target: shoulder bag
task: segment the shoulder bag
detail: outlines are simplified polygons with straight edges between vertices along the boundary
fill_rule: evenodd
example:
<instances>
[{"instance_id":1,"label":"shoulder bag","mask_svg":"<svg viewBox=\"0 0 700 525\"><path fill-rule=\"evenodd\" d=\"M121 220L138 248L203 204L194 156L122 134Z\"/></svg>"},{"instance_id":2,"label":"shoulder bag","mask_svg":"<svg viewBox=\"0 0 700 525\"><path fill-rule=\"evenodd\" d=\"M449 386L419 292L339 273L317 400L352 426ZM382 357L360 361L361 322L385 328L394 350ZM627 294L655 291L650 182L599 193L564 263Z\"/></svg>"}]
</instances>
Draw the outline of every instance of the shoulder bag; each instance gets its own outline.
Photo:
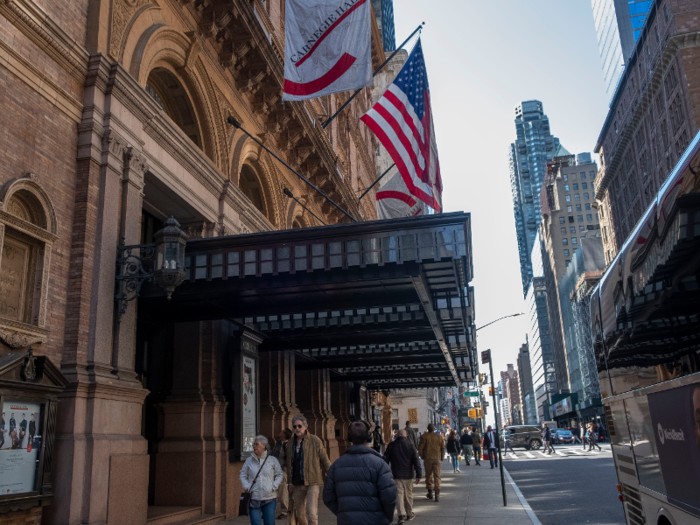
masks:
<instances>
[{"instance_id":1,"label":"shoulder bag","mask_svg":"<svg viewBox=\"0 0 700 525\"><path fill-rule=\"evenodd\" d=\"M239 505L239 516L248 516L252 494L252 490L267 460L270 456L269 452L254 479L248 491L242 492Z\"/></svg>"}]
</instances>

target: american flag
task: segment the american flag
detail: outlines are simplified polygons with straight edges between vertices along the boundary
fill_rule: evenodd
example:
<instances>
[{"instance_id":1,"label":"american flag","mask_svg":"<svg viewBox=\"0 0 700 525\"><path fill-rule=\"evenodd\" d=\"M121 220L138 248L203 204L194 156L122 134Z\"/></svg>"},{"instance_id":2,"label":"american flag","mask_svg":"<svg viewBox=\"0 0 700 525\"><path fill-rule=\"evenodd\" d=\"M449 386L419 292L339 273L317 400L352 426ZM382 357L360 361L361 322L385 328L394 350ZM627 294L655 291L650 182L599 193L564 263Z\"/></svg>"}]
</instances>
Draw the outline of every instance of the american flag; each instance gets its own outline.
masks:
<instances>
[{"instance_id":1,"label":"american flag","mask_svg":"<svg viewBox=\"0 0 700 525\"><path fill-rule=\"evenodd\" d=\"M420 38L404 66L384 94L361 119L369 127L389 153L392 159L396 164L409 192L414 196L438 212L441 211L441 200L442 186L437 149L432 118L429 86Z\"/></svg>"}]
</instances>

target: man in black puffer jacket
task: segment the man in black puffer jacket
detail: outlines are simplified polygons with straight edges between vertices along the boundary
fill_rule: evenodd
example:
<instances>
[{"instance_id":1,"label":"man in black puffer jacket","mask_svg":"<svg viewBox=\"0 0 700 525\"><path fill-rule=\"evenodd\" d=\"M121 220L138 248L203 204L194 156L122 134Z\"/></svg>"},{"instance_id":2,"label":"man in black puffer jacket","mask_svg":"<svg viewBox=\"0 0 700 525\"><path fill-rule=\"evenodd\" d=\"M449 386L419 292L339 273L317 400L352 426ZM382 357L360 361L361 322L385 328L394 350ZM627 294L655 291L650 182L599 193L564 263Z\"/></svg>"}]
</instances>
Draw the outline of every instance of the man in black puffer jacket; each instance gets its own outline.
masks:
<instances>
[{"instance_id":1,"label":"man in black puffer jacket","mask_svg":"<svg viewBox=\"0 0 700 525\"><path fill-rule=\"evenodd\" d=\"M384 458L391 466L392 473L397 486L398 525L414 518L413 507L413 484L419 484L422 472L418 451L408 439L406 429L398 430L397 439L388 445Z\"/></svg>"},{"instance_id":2,"label":"man in black puffer jacket","mask_svg":"<svg viewBox=\"0 0 700 525\"><path fill-rule=\"evenodd\" d=\"M369 425L361 420L350 424L349 433L353 445L346 450L345 454L334 462L328 471L324 486L323 499L324 503L337 517L337 525L387 525L392 522L396 503L397 489L391 471L381 455L368 446Z\"/></svg>"}]
</instances>

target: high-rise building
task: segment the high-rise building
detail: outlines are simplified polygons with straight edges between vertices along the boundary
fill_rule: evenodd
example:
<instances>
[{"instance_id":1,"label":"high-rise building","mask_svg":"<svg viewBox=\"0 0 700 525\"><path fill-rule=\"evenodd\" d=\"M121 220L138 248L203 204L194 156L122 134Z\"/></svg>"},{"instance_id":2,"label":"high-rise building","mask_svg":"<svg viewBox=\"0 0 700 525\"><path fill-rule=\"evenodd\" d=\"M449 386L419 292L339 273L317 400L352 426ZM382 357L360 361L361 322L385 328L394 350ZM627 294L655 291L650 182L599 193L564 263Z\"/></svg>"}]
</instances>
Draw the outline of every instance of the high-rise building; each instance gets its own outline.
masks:
<instances>
[{"instance_id":1,"label":"high-rise building","mask_svg":"<svg viewBox=\"0 0 700 525\"><path fill-rule=\"evenodd\" d=\"M533 386L538 423L550 419L549 402L549 396L557 392L557 379L552 348L546 287L544 275L542 249L539 231L537 231L531 257L534 276L527 291L526 298L528 321L528 337Z\"/></svg>"},{"instance_id":2,"label":"high-rise building","mask_svg":"<svg viewBox=\"0 0 700 525\"><path fill-rule=\"evenodd\" d=\"M542 103L535 100L523 102L515 108L516 141L509 146L509 159L511 186L523 290L525 296L533 278L532 265L530 258L541 217L539 196L547 167L547 161L552 159L559 146L559 139L551 135L548 117L544 114Z\"/></svg>"},{"instance_id":3,"label":"high-rise building","mask_svg":"<svg viewBox=\"0 0 700 525\"><path fill-rule=\"evenodd\" d=\"M383 47L385 51L393 51L396 49L395 26L394 19L393 0L372 0L372 4L377 24L381 35Z\"/></svg>"},{"instance_id":4,"label":"high-rise building","mask_svg":"<svg viewBox=\"0 0 700 525\"><path fill-rule=\"evenodd\" d=\"M518 377L518 373L512 364L507 364L507 371L501 373L501 383L503 386L503 396L508 399L510 414L510 424L522 424L521 411L521 400Z\"/></svg>"},{"instance_id":5,"label":"high-rise building","mask_svg":"<svg viewBox=\"0 0 700 525\"><path fill-rule=\"evenodd\" d=\"M535 401L532 373L530 358L529 346L526 342L520 348L517 359L518 380L521 402L521 415L523 424L533 425L538 423L537 412Z\"/></svg>"},{"instance_id":6,"label":"high-rise building","mask_svg":"<svg viewBox=\"0 0 700 525\"><path fill-rule=\"evenodd\" d=\"M592 0L592 7L606 91L611 101L617 86L624 72L625 66L632 55L652 4L652 0Z\"/></svg>"},{"instance_id":7,"label":"high-rise building","mask_svg":"<svg viewBox=\"0 0 700 525\"><path fill-rule=\"evenodd\" d=\"M598 237L581 239L578 247L574 252L559 285L559 293L571 389L571 393L576 395L578 404L576 417L581 421L586 421L591 418L602 414L601 395L591 331L590 298L592 291L600 279L605 268L605 263L602 239Z\"/></svg>"},{"instance_id":8,"label":"high-rise building","mask_svg":"<svg viewBox=\"0 0 700 525\"><path fill-rule=\"evenodd\" d=\"M562 393L571 392L569 364L564 338L564 332L567 327L562 321L559 288L559 283L572 259L572 253L585 238L600 237L600 226L597 212L592 207L594 194L593 183L597 170L596 164L590 160L590 153L571 155L560 147L560 151L548 165L547 172L540 197L543 217L540 227L545 255L543 263L553 356L557 379L557 392ZM575 368L579 369L577 359Z\"/></svg>"}]
</instances>

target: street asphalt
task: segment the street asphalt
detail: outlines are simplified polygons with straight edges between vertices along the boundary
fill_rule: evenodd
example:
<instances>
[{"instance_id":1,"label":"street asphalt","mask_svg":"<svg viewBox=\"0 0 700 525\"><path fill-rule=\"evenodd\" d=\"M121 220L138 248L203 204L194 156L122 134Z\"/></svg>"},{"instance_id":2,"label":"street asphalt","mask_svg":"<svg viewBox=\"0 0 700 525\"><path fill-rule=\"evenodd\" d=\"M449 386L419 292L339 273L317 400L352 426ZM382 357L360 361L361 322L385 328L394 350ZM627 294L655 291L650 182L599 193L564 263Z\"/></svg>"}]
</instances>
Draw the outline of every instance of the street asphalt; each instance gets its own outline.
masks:
<instances>
[{"instance_id":1,"label":"street asphalt","mask_svg":"<svg viewBox=\"0 0 700 525\"><path fill-rule=\"evenodd\" d=\"M582 525L586 524L607 525L623 525L625 521L622 504L619 500L616 486L618 482L609 445L602 444L603 451L599 453L583 452L581 445L554 446L558 453L551 456L545 456L539 452L528 451L528 455L521 449L517 449L515 454L509 453L504 461L504 465L534 512L543 525Z\"/></svg>"}]
</instances>

